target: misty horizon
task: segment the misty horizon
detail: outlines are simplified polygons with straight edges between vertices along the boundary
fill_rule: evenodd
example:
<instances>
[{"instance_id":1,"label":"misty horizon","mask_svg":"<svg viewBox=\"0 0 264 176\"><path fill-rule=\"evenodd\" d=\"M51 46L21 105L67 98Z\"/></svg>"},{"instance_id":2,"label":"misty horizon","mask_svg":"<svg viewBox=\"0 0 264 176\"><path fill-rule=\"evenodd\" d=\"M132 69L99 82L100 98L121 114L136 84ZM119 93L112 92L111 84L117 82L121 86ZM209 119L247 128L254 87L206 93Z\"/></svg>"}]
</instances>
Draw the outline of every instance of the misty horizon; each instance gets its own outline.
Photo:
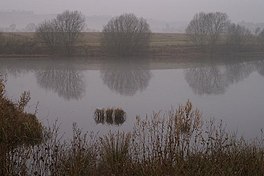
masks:
<instances>
[{"instance_id":1,"label":"misty horizon","mask_svg":"<svg viewBox=\"0 0 264 176\"><path fill-rule=\"evenodd\" d=\"M2 2L0 11L19 10L28 11L32 11L37 14L58 14L65 10L77 10L88 16L116 16L125 13L132 13L145 18L166 21L190 21L195 14L202 11L207 12L213 12L220 11L228 14L231 20L235 22L244 21L258 23L263 22L262 16L264 16L263 8L264 6L264 1L258 0L249 1L247 0L234 0L230 1L224 0L220 1L214 0L200 0L199 2L195 0L189 0L185 1L179 0L154 1L148 0L114 0L110 1L94 0L78 0L74 1L68 0L55 0L51 2L46 1L24 0L11 0ZM19 3L19 8L15 6Z\"/></svg>"},{"instance_id":2,"label":"misty horizon","mask_svg":"<svg viewBox=\"0 0 264 176\"><path fill-rule=\"evenodd\" d=\"M31 32L35 31L26 29L32 24L36 26L45 20L48 20L53 18L58 14L62 12L52 13L40 13L33 11L19 9L21 10L0 10L0 20L1 22L0 27L0 31L5 32ZM137 16L142 17L146 19L150 25L153 32L177 33L184 33L189 21L179 20L170 20L172 21L152 18L147 18L143 16L139 16L138 14L134 14ZM99 15L101 14L88 15L81 11L80 11L86 18L86 27L84 31L89 32L97 32L101 31L104 25L114 16L112 15ZM253 32L254 32L257 27L264 28L264 22L256 23L249 21L242 20L236 23L246 27ZM126 13L131 13L129 12L123 12Z\"/></svg>"}]
</instances>

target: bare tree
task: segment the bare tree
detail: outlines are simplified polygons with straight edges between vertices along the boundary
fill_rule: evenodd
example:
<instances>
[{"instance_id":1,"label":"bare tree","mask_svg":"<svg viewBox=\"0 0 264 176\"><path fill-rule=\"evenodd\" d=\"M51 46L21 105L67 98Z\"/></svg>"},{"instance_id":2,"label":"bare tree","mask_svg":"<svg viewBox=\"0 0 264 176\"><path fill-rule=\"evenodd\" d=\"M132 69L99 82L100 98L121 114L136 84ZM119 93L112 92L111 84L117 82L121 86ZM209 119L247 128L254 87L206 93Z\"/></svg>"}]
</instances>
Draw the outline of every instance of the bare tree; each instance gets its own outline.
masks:
<instances>
[{"instance_id":1,"label":"bare tree","mask_svg":"<svg viewBox=\"0 0 264 176\"><path fill-rule=\"evenodd\" d=\"M61 14L58 14L56 18L49 21L46 21L39 25L36 31L38 36L49 48L53 50L55 49L57 51L61 49L64 53L69 55L72 54L73 49L79 36L85 25L85 19L83 15L79 12L77 11L70 12L72 11L66 11Z\"/></svg>"},{"instance_id":2,"label":"bare tree","mask_svg":"<svg viewBox=\"0 0 264 176\"><path fill-rule=\"evenodd\" d=\"M78 11L74 11L70 12L71 11L66 11L61 14L58 14L56 20L55 19L56 28L61 36L60 37L60 41L61 41L64 48L68 55L72 53L73 46L75 45L80 33L84 28L85 24L85 19L83 15L79 12Z\"/></svg>"},{"instance_id":3,"label":"bare tree","mask_svg":"<svg viewBox=\"0 0 264 176\"><path fill-rule=\"evenodd\" d=\"M215 45L218 40L221 33L223 33L225 28L229 22L228 17L225 13L218 12L212 13L205 13L201 12L197 14L196 14L189 24L186 29L186 33L190 36L191 40L197 45L201 46L202 45L206 45L210 44L211 45Z\"/></svg>"},{"instance_id":4,"label":"bare tree","mask_svg":"<svg viewBox=\"0 0 264 176\"><path fill-rule=\"evenodd\" d=\"M151 31L149 25L145 19L136 17L134 14L124 14L117 17L113 18L104 26L103 30L102 45L107 52L116 55L120 55L124 56L131 55L135 55L144 52L148 49L150 41Z\"/></svg>"}]
</instances>

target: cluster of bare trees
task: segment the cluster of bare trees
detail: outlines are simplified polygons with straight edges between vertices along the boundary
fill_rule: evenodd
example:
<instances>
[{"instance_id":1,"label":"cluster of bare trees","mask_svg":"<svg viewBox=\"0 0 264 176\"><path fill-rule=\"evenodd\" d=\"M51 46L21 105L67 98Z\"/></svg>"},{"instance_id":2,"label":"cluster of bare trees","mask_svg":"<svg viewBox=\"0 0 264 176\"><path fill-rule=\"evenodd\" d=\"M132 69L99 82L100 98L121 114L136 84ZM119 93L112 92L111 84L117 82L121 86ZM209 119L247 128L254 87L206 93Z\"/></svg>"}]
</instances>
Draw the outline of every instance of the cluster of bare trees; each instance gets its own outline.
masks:
<instances>
[{"instance_id":1,"label":"cluster of bare trees","mask_svg":"<svg viewBox=\"0 0 264 176\"><path fill-rule=\"evenodd\" d=\"M134 14L124 14L113 18L104 26L103 31L102 44L106 52L116 55L120 55L122 56L129 55L135 55L135 54L144 52L148 49L150 41L151 31L149 25L145 19L136 17Z\"/></svg>"},{"instance_id":2,"label":"cluster of bare trees","mask_svg":"<svg viewBox=\"0 0 264 176\"><path fill-rule=\"evenodd\" d=\"M225 45L233 49L243 49L249 46L264 46L264 29L257 29L254 34L247 28L238 24L231 23L227 15L227 14L219 12L211 13L205 13L201 12L196 14L190 22L186 29L186 33L190 38L193 43L198 46L207 46L213 47L220 44Z\"/></svg>"},{"instance_id":3,"label":"cluster of bare trees","mask_svg":"<svg viewBox=\"0 0 264 176\"><path fill-rule=\"evenodd\" d=\"M79 12L77 11L65 11L64 13L58 14L56 18L51 20L46 21L39 25L36 31L37 35L38 38L45 43L50 50L54 52L56 51L63 52L63 53L68 55L72 54L74 45L75 45L78 38L85 25L85 19L83 15Z\"/></svg>"},{"instance_id":4,"label":"cluster of bare trees","mask_svg":"<svg viewBox=\"0 0 264 176\"><path fill-rule=\"evenodd\" d=\"M112 18L104 27L103 31L101 44L106 52L109 54L120 55L134 55L143 52L147 50L150 42L151 31L149 25L145 19L136 17L134 14L124 14L117 17ZM57 15L55 19L45 21L37 27L36 32L39 39L53 52L62 52L68 55L72 54L74 46L81 32L84 28L85 23L85 19L83 15L79 12L75 11L71 12L70 11L66 11L61 14Z\"/></svg>"},{"instance_id":5,"label":"cluster of bare trees","mask_svg":"<svg viewBox=\"0 0 264 176\"><path fill-rule=\"evenodd\" d=\"M252 41L264 47L264 30L259 29L254 35L246 28L237 24L231 23L227 14L220 12L214 12L208 13L200 12L193 17L186 29L186 33L194 44L198 46L215 46L219 44L223 44L238 48L251 44L253 44L248 41ZM132 14L124 14L113 18L105 25L102 32L101 45L105 52L108 54L120 56L127 56L143 54L148 50L151 37L151 33L150 26L144 18L140 18ZM63 53L69 55L73 53L73 49L85 25L85 18L80 12L74 11L66 11L56 16L55 19L45 21L37 27L36 32L39 39L46 44L50 51Z\"/></svg>"},{"instance_id":6,"label":"cluster of bare trees","mask_svg":"<svg viewBox=\"0 0 264 176\"><path fill-rule=\"evenodd\" d=\"M192 42L198 46L214 46L218 44L224 44L229 47L238 49L253 44L260 45L264 46L264 30L258 29L255 33L255 35L248 29L243 26L237 24L231 23L229 19L227 14L219 12L209 13L199 12L201 13L196 14L190 22L186 29L186 33L190 38Z\"/></svg>"}]
</instances>

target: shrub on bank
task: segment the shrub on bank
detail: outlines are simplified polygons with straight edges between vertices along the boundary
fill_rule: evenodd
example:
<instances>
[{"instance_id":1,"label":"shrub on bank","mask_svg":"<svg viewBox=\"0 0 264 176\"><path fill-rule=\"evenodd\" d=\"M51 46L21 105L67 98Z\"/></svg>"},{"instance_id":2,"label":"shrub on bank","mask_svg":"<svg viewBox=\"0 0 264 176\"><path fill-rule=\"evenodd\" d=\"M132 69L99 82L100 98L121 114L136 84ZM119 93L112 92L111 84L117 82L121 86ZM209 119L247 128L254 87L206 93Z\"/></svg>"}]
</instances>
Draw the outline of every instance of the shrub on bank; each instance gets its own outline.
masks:
<instances>
[{"instance_id":1,"label":"shrub on bank","mask_svg":"<svg viewBox=\"0 0 264 176\"><path fill-rule=\"evenodd\" d=\"M9 172L15 168L9 164L12 159L12 152L17 148L29 146L33 145L38 144L42 141L43 137L43 129L42 125L34 114L24 112L24 109L30 99L30 96L28 92L24 92L21 96L19 102L15 103L10 100L4 96L5 91L5 87L3 83L3 80L0 76L0 175L5 175L12 174Z\"/></svg>"},{"instance_id":2,"label":"shrub on bank","mask_svg":"<svg viewBox=\"0 0 264 176\"><path fill-rule=\"evenodd\" d=\"M24 109L30 99L29 91L22 94L18 103L13 102L4 96L5 89L3 84L3 80L0 80L0 145L18 146L24 144L35 144L41 142L42 138L42 126L35 115L28 113L24 112Z\"/></svg>"}]
</instances>

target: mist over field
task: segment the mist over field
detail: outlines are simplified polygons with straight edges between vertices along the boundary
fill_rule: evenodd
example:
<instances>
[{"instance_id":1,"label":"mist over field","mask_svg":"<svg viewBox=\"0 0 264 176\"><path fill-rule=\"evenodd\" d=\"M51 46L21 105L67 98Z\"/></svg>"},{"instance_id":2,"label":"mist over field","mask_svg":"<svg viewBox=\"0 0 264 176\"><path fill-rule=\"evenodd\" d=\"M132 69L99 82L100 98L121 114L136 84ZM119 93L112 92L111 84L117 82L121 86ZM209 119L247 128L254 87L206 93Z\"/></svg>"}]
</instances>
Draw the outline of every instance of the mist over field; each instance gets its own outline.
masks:
<instances>
[{"instance_id":1,"label":"mist over field","mask_svg":"<svg viewBox=\"0 0 264 176\"><path fill-rule=\"evenodd\" d=\"M159 0L114 0L108 1L96 0L78 0L74 1L68 0L41 1L31 0L10 0L1 2L0 13L1 31L12 31L12 29L22 31L28 31L26 28L28 24L33 23L36 25L46 19L49 19L65 10L77 10L82 12L86 17L86 22L87 24L86 31L100 31L105 23L112 17L125 13L133 13L148 19L153 32L184 32L185 28L195 13L202 11L207 12L211 12L220 11L228 14L231 20L235 22L240 22L254 30L255 26L263 27L263 21L262 17L264 14L263 9L264 5L264 1L260 0L231 0L233 1L223 0L219 1L215 0L167 0L163 1ZM13 23L14 25L9 28Z\"/></svg>"}]
</instances>

